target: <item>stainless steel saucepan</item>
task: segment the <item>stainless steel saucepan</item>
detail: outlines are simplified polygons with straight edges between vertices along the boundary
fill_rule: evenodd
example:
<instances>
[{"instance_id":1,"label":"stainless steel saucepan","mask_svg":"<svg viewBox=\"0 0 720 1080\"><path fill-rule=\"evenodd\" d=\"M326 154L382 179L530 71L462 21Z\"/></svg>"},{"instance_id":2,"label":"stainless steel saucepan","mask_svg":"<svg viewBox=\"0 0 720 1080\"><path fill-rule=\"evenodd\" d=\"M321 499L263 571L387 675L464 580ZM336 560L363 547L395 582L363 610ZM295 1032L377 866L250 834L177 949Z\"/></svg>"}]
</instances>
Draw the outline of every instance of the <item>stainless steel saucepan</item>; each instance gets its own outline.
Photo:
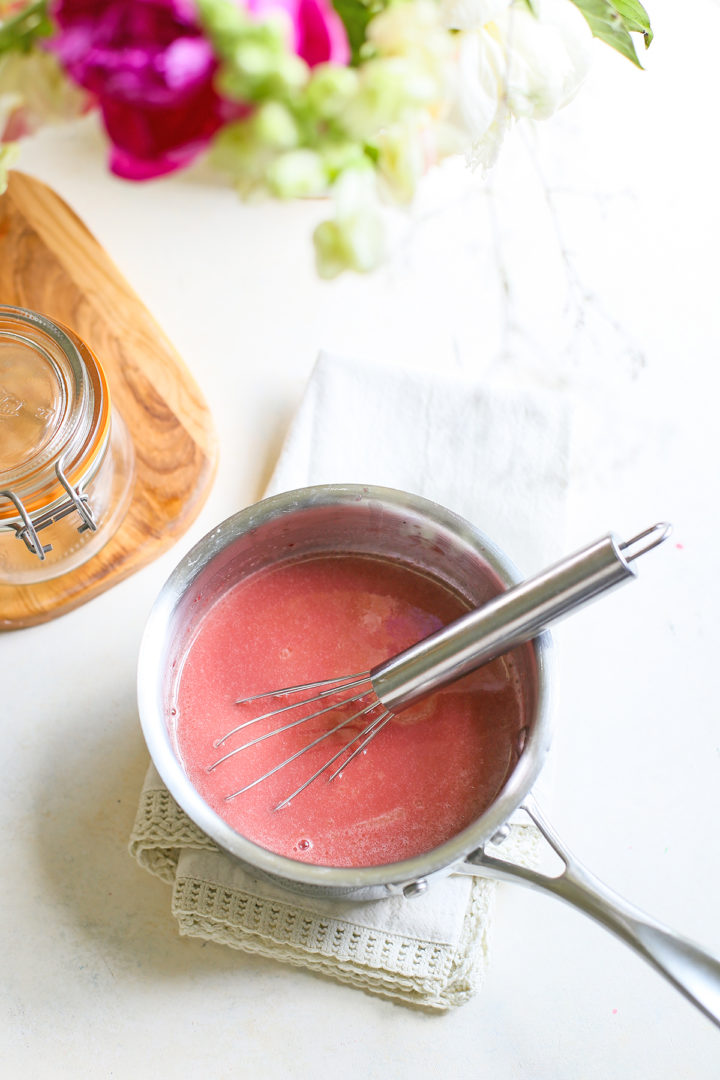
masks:
<instances>
[{"instance_id":1,"label":"stainless steel saucepan","mask_svg":"<svg viewBox=\"0 0 720 1080\"><path fill-rule=\"evenodd\" d=\"M518 882L548 892L579 908L632 946L714 1022L720 1025L720 961L637 910L591 875L565 848L530 795L549 749L552 687L552 642L546 631L517 651L527 724L517 762L498 797L476 821L439 847L404 861L375 867L334 868L296 861L264 849L234 830L207 805L189 781L175 747L172 712L174 682L180 661L202 617L232 585L252 573L292 557L341 552L396 557L439 579L477 608L521 580L508 558L473 525L433 502L392 489L351 485L327 485L276 495L233 516L206 535L180 562L159 594L149 618L141 647L138 672L138 701L143 731L153 761L174 799L200 828L251 872L299 893L339 899L377 899L400 893L409 898L430 888L434 877L459 872ZM554 877L498 856L511 814L523 808L562 861L562 872Z\"/></svg>"}]
</instances>

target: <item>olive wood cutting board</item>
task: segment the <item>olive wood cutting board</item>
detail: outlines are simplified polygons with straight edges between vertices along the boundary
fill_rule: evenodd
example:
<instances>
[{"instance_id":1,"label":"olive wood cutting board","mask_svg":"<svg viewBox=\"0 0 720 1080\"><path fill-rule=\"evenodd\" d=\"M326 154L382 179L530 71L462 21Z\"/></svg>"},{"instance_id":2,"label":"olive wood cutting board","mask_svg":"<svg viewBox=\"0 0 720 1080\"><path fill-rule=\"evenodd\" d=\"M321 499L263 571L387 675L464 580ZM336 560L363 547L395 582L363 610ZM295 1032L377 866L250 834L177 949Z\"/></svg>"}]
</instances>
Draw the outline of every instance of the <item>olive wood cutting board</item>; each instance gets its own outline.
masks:
<instances>
[{"instance_id":1,"label":"olive wood cutting board","mask_svg":"<svg viewBox=\"0 0 720 1080\"><path fill-rule=\"evenodd\" d=\"M132 436L135 450L135 478L131 504L118 530L97 554L73 571L39 584L16 586L0 585L0 630L38 624L77 607L154 560L187 530L204 504L214 477L217 461L216 439L210 414L198 388L182 360L96 239L68 206L49 186L25 174L12 172L6 193L0 196L0 303L36 310L72 328L93 350L107 375L113 406L122 416Z\"/></svg>"}]
</instances>

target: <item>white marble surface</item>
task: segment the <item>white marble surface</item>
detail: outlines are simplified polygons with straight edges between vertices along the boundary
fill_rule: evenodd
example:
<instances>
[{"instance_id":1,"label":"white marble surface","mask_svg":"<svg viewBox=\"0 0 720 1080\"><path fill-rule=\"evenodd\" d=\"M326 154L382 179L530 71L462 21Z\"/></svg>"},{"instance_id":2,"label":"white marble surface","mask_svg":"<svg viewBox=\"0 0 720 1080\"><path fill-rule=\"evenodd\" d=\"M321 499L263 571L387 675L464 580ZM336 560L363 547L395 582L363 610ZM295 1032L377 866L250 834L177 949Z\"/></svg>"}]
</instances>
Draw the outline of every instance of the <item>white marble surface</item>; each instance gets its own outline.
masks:
<instances>
[{"instance_id":1,"label":"white marble surface","mask_svg":"<svg viewBox=\"0 0 720 1080\"><path fill-rule=\"evenodd\" d=\"M641 581L558 630L562 664L551 814L559 831L600 877L656 916L720 953L720 849L716 820L720 782L720 740L716 683L718 587L718 268L717 55L720 21L718 2L652 0L656 37L643 74L601 48L585 93L555 121L515 133L487 182L454 168L427 184L416 227L392 263L374 277L323 284L313 279L307 233L323 209L315 205L245 207L228 191L198 174L136 188L106 176L93 124L47 133L26 146L20 166L54 185L97 235L184 356L212 407L223 449L218 479L200 521L169 555L62 620L0 638L3 701L0 1033L6 1077L249 1077L491 1077L496 1080L716 1079L720 1065L720 1036L714 1027L629 950L580 915L553 900L507 885L500 890L490 975L480 996L448 1016L427 1016L275 964L176 936L166 887L137 869L125 850L146 761L134 703L134 672L140 633L152 599L180 554L209 527L260 494L318 348L565 389L573 396L577 418L568 535L571 546L611 527L626 534L662 517L675 522L674 541L643 563Z\"/></svg>"}]
</instances>

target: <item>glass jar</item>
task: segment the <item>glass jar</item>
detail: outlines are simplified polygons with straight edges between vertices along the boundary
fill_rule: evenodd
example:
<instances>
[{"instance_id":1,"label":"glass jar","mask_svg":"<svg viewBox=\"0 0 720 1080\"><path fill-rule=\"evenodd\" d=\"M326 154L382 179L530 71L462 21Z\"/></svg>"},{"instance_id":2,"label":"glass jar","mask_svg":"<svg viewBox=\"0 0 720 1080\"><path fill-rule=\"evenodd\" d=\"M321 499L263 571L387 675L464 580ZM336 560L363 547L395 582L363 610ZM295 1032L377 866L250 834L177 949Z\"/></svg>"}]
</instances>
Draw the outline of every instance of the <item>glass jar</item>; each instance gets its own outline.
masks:
<instances>
[{"instance_id":1,"label":"glass jar","mask_svg":"<svg viewBox=\"0 0 720 1080\"><path fill-rule=\"evenodd\" d=\"M93 353L74 332L38 313L18 308L0 306L0 583L24 585L44 581L69 572L94 556L115 532L130 504L134 474L134 455L131 439L120 416L112 410L105 374Z\"/></svg>"}]
</instances>

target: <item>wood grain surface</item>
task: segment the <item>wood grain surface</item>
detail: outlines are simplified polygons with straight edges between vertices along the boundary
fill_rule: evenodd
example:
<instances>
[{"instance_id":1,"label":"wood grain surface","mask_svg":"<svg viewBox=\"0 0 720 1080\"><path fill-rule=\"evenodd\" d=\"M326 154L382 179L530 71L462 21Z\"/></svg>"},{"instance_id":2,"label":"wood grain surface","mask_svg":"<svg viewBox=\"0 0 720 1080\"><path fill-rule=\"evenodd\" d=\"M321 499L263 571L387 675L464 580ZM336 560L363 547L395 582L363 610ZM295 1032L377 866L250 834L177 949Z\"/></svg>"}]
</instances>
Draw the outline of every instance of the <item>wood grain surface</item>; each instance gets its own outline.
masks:
<instances>
[{"instance_id":1,"label":"wood grain surface","mask_svg":"<svg viewBox=\"0 0 720 1080\"><path fill-rule=\"evenodd\" d=\"M0 196L0 303L39 311L73 329L94 351L107 375L114 408L122 415L134 441L136 475L131 505L119 529L101 551L77 569L46 582L23 586L0 585L0 630L40 623L82 604L156 558L188 528L201 509L213 481L217 460L217 445L211 418L197 385L171 344L97 241L66 203L48 186L30 176L14 172L5 195Z\"/></svg>"}]
</instances>

